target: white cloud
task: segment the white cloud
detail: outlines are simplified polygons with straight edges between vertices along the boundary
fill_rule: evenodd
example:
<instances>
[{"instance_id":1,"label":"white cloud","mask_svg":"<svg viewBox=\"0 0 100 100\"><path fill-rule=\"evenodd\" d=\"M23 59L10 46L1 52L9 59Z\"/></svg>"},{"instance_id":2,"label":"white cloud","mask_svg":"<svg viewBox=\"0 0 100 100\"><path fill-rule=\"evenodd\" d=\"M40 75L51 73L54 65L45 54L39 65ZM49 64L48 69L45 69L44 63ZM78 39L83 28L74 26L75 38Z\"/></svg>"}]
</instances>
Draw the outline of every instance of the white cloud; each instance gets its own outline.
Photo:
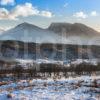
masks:
<instances>
[{"instance_id":1,"label":"white cloud","mask_svg":"<svg viewBox=\"0 0 100 100\"><path fill-rule=\"evenodd\" d=\"M10 16L7 15L9 15L9 11L8 10L4 8L0 8L0 19L5 19Z\"/></svg>"},{"instance_id":2,"label":"white cloud","mask_svg":"<svg viewBox=\"0 0 100 100\"><path fill-rule=\"evenodd\" d=\"M91 14L91 16L97 16L98 15L96 11L92 11Z\"/></svg>"},{"instance_id":3,"label":"white cloud","mask_svg":"<svg viewBox=\"0 0 100 100\"><path fill-rule=\"evenodd\" d=\"M15 4L15 0L0 0L0 4L3 5L8 5L9 4L10 5L14 5Z\"/></svg>"},{"instance_id":4,"label":"white cloud","mask_svg":"<svg viewBox=\"0 0 100 100\"><path fill-rule=\"evenodd\" d=\"M9 18L15 19L19 17L19 16L24 17L25 17L29 16L34 15L32 16L37 15L39 14L39 10L34 7L33 7L31 3L26 3L23 5L18 5L11 11L9 15L11 17Z\"/></svg>"},{"instance_id":5,"label":"white cloud","mask_svg":"<svg viewBox=\"0 0 100 100\"><path fill-rule=\"evenodd\" d=\"M76 13L72 15L75 17L84 19L88 17L88 15L81 11L80 12L76 12Z\"/></svg>"},{"instance_id":6,"label":"white cloud","mask_svg":"<svg viewBox=\"0 0 100 100\"><path fill-rule=\"evenodd\" d=\"M9 11L8 10L4 8L0 8L0 19L4 19L15 20L19 18L20 17L24 17L33 16L37 16L35 15L40 16L47 17L51 18L53 16L51 12L47 11L41 11L34 7L33 7L31 3L26 3L22 5L17 5L13 10Z\"/></svg>"},{"instance_id":7,"label":"white cloud","mask_svg":"<svg viewBox=\"0 0 100 100\"><path fill-rule=\"evenodd\" d=\"M40 16L42 16L50 18L53 16L51 12L49 11L41 11Z\"/></svg>"}]
</instances>

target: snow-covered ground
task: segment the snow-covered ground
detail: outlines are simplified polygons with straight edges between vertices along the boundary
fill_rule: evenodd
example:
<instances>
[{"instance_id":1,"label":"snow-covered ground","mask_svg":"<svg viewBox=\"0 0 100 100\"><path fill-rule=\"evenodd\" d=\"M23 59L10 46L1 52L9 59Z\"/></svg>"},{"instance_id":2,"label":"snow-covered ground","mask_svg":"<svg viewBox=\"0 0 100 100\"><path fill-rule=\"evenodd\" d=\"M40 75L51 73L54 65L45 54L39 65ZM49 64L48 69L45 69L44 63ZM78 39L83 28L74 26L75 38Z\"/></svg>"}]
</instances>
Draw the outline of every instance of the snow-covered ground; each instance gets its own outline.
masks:
<instances>
[{"instance_id":1,"label":"snow-covered ground","mask_svg":"<svg viewBox=\"0 0 100 100\"><path fill-rule=\"evenodd\" d=\"M88 64L97 65L98 63L99 61L100 63L99 59L76 59L76 60L71 62L71 64L76 64L77 65L83 63L83 62Z\"/></svg>"},{"instance_id":2,"label":"snow-covered ground","mask_svg":"<svg viewBox=\"0 0 100 100\"><path fill-rule=\"evenodd\" d=\"M65 79L66 78L56 79L57 78L50 79L52 78L44 79L39 79L25 80L21 80L14 82L9 82L5 85L1 85L0 88L0 100L100 100L100 76L91 77L89 76L83 76L74 78L70 77Z\"/></svg>"},{"instance_id":3,"label":"snow-covered ground","mask_svg":"<svg viewBox=\"0 0 100 100\"><path fill-rule=\"evenodd\" d=\"M59 61L61 60L57 61L59 60L47 59L35 59L37 60L29 59L16 59L14 60L18 62L22 65L31 64L35 63L40 64L42 63L47 64L49 63L54 64L59 64L64 65L65 64L69 65L68 64L76 64L77 65L83 63L83 62L88 64L97 65L98 63L99 62L100 62L98 59L78 59L71 61L70 59L68 63L68 60L64 61ZM70 62L71 63L69 63L69 62Z\"/></svg>"}]
</instances>

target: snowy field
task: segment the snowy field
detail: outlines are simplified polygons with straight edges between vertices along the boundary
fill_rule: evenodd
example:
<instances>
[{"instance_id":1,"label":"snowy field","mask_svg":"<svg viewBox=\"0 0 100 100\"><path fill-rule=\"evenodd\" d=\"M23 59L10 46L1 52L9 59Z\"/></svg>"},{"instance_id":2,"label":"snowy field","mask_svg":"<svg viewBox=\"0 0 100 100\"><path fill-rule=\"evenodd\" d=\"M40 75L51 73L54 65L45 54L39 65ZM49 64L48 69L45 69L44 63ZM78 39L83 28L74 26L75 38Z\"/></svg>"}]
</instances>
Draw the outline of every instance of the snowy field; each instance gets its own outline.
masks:
<instances>
[{"instance_id":1,"label":"snowy field","mask_svg":"<svg viewBox=\"0 0 100 100\"><path fill-rule=\"evenodd\" d=\"M52 78L46 79L39 79L19 80L14 82L10 81L5 84L4 86L3 82L0 86L0 100L100 100L100 76L93 77L87 76L82 76L80 77L74 78L70 77L65 79L66 78L56 79L57 78L50 79Z\"/></svg>"}]
</instances>

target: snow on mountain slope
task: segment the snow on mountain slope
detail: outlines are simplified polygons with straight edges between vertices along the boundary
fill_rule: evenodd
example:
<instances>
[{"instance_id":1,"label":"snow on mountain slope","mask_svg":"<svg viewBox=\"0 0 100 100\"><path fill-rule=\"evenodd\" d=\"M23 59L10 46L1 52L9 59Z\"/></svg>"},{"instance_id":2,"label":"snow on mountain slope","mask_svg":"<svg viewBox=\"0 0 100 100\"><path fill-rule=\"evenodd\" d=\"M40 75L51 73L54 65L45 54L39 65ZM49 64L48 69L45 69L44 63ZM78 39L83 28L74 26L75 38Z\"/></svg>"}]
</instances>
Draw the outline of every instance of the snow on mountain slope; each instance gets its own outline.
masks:
<instances>
[{"instance_id":1,"label":"snow on mountain slope","mask_svg":"<svg viewBox=\"0 0 100 100\"><path fill-rule=\"evenodd\" d=\"M23 23L10 30L3 33L0 37L1 40L17 40L27 42L34 42L38 43L45 42L56 42L59 38L59 36L53 32L39 28L39 27L26 23Z\"/></svg>"}]
</instances>

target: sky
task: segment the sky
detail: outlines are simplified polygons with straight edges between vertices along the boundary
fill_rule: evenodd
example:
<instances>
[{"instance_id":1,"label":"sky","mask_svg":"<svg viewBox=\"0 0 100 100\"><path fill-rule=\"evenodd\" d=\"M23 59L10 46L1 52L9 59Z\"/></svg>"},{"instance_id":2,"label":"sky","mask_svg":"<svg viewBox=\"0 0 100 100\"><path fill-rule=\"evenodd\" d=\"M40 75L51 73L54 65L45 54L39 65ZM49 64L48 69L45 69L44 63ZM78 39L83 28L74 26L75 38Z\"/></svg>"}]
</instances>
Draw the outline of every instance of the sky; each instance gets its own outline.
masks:
<instances>
[{"instance_id":1,"label":"sky","mask_svg":"<svg viewBox=\"0 0 100 100\"><path fill-rule=\"evenodd\" d=\"M74 23L82 23L87 25L97 30L98 31L100 31L100 0L0 0L0 29L4 29L5 30L14 27L19 24L25 22L27 22L38 26L43 28L47 28L52 22L57 22Z\"/></svg>"}]
</instances>

